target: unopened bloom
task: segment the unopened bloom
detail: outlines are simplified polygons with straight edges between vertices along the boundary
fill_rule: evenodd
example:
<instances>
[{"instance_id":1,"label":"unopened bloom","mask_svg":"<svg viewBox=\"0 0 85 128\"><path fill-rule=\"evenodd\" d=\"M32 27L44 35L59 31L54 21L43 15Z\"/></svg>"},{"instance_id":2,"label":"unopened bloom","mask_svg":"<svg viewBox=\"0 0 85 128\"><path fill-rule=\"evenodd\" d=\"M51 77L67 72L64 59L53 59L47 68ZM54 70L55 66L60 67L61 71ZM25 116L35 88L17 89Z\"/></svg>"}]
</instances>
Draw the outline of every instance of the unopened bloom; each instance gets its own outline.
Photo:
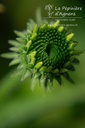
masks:
<instances>
[{"instance_id":1,"label":"unopened bloom","mask_svg":"<svg viewBox=\"0 0 85 128\"><path fill-rule=\"evenodd\" d=\"M83 52L79 50L75 50L75 46L77 45L77 42L73 40L74 33L68 33L68 32L64 27L59 25L59 21L54 22L50 23L45 22L39 25L33 21L31 20L28 24L27 30L25 32L21 32L15 31L15 32L18 37L17 39L16 37L16 41L9 41L9 43L14 47L12 47L9 49L13 52L9 53L3 54L4 57L12 58L13 59L10 64L11 65L19 64L18 65L17 69L19 70L22 75L22 80L29 77L33 78L36 80L38 78L42 84L43 81L45 87L54 81L52 80L55 79L61 84L61 75L62 75L72 82L73 82L70 77L68 71L70 70L74 71L75 70L73 64L75 63L79 63L78 59L76 58L77 56L78 55L82 53Z\"/></svg>"}]
</instances>

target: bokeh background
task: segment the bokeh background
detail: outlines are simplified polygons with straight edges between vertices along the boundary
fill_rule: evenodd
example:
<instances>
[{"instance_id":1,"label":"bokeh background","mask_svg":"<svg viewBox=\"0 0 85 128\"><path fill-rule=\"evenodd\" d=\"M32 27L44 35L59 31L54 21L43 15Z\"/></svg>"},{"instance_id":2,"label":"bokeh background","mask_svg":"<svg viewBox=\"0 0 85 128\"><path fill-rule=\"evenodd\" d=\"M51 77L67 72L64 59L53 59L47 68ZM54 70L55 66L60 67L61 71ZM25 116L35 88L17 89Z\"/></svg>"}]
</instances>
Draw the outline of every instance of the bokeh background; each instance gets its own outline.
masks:
<instances>
[{"instance_id":1,"label":"bokeh background","mask_svg":"<svg viewBox=\"0 0 85 128\"><path fill-rule=\"evenodd\" d=\"M85 128L85 51L83 54L78 57L81 63L77 66L75 66L76 70L75 72L70 72L70 74L75 81L75 85L72 84L67 81L62 77L62 86L58 86L60 85L58 83L54 81L54 85L52 89L47 91L46 91L41 87L36 86L34 91L33 92L30 88L30 80L28 79L22 82L21 82L19 77L15 78L10 77L15 67L8 67L10 60L5 59L0 57L0 128L40 128L44 127L49 128ZM13 31L16 30L21 30L19 31L26 29L26 24L30 18L35 19L36 8L40 7L42 12L42 17L47 16L47 11L46 13L45 7L47 4L51 4L57 6L76 6L81 7L84 9L80 12L77 14L83 18L76 20L76 23L79 25L76 27L70 27L69 29L75 33L75 37L73 38L79 42L77 48L85 50L85 5L83 0L69 0L71 1L65 0L31 0L33 1L27 0L0 0L0 54L4 53L9 51L9 47L8 40L17 38Z\"/></svg>"}]
</instances>

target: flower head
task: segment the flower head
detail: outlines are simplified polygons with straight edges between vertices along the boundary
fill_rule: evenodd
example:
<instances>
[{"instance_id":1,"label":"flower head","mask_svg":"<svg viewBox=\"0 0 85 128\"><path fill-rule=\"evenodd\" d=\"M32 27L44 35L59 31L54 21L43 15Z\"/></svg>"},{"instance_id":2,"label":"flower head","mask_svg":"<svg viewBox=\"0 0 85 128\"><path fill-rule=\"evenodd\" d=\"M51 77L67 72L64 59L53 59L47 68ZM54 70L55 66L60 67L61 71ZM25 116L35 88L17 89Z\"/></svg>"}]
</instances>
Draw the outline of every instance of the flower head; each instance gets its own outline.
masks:
<instances>
[{"instance_id":1,"label":"flower head","mask_svg":"<svg viewBox=\"0 0 85 128\"><path fill-rule=\"evenodd\" d=\"M9 43L14 47L12 47L9 49L13 52L9 53L3 54L4 57L12 58L13 59L10 64L10 65L19 64L17 69L20 70L20 71L22 75L22 80L30 76L31 77L32 77L36 80L37 77L40 81L41 82L43 81L45 87L47 87L48 83L51 82L52 84L54 78L55 79L61 84L61 75L62 75L72 82L73 82L68 73L69 70L75 71L73 64L74 63L79 63L78 59L76 58L77 56L78 55L82 53L83 52L79 50L75 50L75 46L77 45L77 42L73 40L74 33L68 33L68 32L64 27L59 25L59 21L57 19L57 21L53 23L43 22L40 24L39 25L32 20L31 19L29 24L28 22L28 26L26 31L25 32L21 32L15 31L15 32L18 37L17 39L16 37L16 41L9 41Z\"/></svg>"}]
</instances>

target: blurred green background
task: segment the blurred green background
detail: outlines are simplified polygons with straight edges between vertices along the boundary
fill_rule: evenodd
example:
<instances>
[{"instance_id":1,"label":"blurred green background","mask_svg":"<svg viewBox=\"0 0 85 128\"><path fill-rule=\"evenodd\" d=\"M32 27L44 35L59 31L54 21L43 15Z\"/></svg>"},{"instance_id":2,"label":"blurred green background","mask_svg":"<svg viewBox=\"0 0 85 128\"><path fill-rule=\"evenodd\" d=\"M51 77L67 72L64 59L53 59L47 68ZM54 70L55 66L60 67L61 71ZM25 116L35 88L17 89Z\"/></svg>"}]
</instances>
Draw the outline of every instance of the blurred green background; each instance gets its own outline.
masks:
<instances>
[{"instance_id":1,"label":"blurred green background","mask_svg":"<svg viewBox=\"0 0 85 128\"><path fill-rule=\"evenodd\" d=\"M70 72L70 74L77 84L73 85L66 80L62 77L62 87L61 85L60 87L58 83L54 81L54 85L52 89L45 92L45 90L41 87L36 86L34 91L33 92L30 88L30 80L28 79L22 82L21 82L19 77L15 78L10 77L13 72L15 67L8 67L10 60L4 59L0 57L0 128L40 128L44 127L49 128L85 128L85 51L83 54L78 57L81 63L77 66L75 66L76 70L75 72ZM47 15L46 13L47 13L45 9L45 5L50 4L57 6L75 6L82 7L83 9L78 15L82 17L82 19L75 20L78 25L77 27L70 27L69 29L75 33L75 35L74 39L78 41L79 42L77 48L85 50L85 6L83 0L69 0L71 1L65 0L31 0L33 1L27 0L0 0L0 54L6 52L8 52L9 47L8 40L13 39L17 38L16 37L13 31L16 30L21 30L26 29L26 24L30 18L34 19L35 21L35 13L37 8L40 7L42 12L43 17Z\"/></svg>"}]
</instances>

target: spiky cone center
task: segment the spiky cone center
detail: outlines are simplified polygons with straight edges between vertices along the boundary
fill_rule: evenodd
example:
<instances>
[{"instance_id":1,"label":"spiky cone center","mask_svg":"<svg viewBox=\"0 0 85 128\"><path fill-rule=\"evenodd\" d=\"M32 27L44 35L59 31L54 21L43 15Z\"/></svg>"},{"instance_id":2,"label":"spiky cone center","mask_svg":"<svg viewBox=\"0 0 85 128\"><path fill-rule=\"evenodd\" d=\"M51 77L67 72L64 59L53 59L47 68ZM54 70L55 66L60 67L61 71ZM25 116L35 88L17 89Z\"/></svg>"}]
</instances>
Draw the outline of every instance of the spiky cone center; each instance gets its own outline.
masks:
<instances>
[{"instance_id":1,"label":"spiky cone center","mask_svg":"<svg viewBox=\"0 0 85 128\"><path fill-rule=\"evenodd\" d=\"M29 76L30 75L26 75L28 70L29 71L30 71L31 76L35 78L39 78L41 82L42 78L45 86L47 86L50 80L51 84L54 78L61 84L61 81L60 76L62 75L67 76L65 77L71 81L71 80L68 74L68 70L71 69L73 70L74 68L72 64L77 61L78 62L77 58L76 60L76 55L78 55L83 52L81 51L75 51L75 49L74 49L77 43L74 40L73 42L73 38L74 34L72 33L68 34L68 33L63 26L59 26L59 21L57 21L53 24L43 24L40 26L39 27L36 23L32 31L27 30L26 34L18 32L15 33L20 37L18 39L17 37L17 42L10 41L10 45L11 43L14 47L9 50L11 50L15 52L11 54L15 54L16 53L17 55L10 58L14 58L14 59L11 63L11 65L14 64L20 63L18 67L20 70L24 71L22 78L23 77L25 76L25 78ZM37 74L39 75L36 75ZM34 77L35 76L37 77Z\"/></svg>"}]
</instances>

